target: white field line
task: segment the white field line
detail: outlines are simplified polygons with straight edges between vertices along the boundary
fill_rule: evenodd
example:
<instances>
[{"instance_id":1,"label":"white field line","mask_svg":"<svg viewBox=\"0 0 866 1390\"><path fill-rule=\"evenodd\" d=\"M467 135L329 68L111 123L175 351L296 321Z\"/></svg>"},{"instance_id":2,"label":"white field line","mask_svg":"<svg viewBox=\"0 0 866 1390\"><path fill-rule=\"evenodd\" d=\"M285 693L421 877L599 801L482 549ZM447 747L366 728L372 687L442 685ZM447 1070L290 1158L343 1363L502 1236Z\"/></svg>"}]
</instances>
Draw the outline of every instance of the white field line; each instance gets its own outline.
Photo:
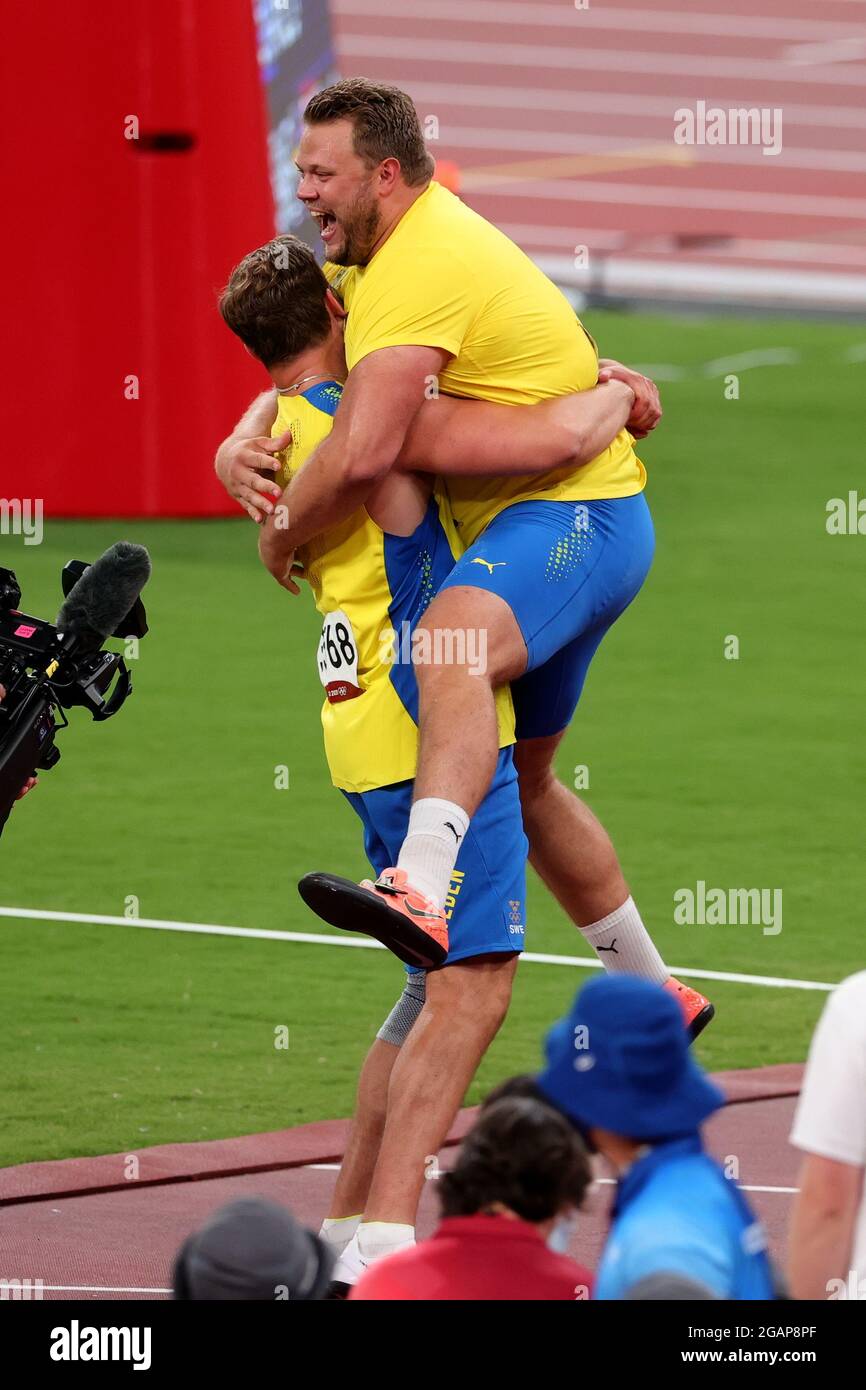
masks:
<instances>
[{"instance_id":1,"label":"white field line","mask_svg":"<svg viewBox=\"0 0 866 1390\"><path fill-rule=\"evenodd\" d=\"M798 365L802 359L800 353L791 348L757 349L731 356L689 366L667 363L645 363L635 364L635 369L657 381L679 381L691 378L710 378L727 375L732 372L741 372L761 367Z\"/></svg>"},{"instance_id":2,"label":"white field line","mask_svg":"<svg viewBox=\"0 0 866 1390\"><path fill-rule=\"evenodd\" d=\"M513 86L433 83L408 79L404 84L422 110L421 115L427 114L426 102L432 104L430 114L436 114L436 107L446 103L460 107L481 107L486 112L500 108L511 113L521 110L538 110L599 116L610 115L671 120L674 111L682 106L688 106L694 98L685 99L681 92L667 96L645 94L579 90L575 91ZM789 131L794 126L866 129L866 109L854 106L798 105L784 102L784 131ZM708 107L748 107L756 103L700 94Z\"/></svg>"},{"instance_id":3,"label":"white field line","mask_svg":"<svg viewBox=\"0 0 866 1390\"><path fill-rule=\"evenodd\" d=\"M743 371L762 366L786 366L800 364L801 354L792 348L781 348L756 349L712 360L701 365L702 374L708 377L727 374L733 371Z\"/></svg>"},{"instance_id":4,"label":"white field line","mask_svg":"<svg viewBox=\"0 0 866 1390\"><path fill-rule=\"evenodd\" d=\"M782 87L814 85L862 87L866 65L832 66L783 65L777 58L747 59L742 57L674 52L646 53L639 50L605 49L565 45L555 46L477 42L426 37L384 38L372 35L343 34L337 46L341 55L372 60L392 59L407 62L467 64L474 68L516 66L524 70L559 70L646 74L649 66L654 74L694 78L721 78L760 81ZM771 98L764 94L764 106Z\"/></svg>"},{"instance_id":5,"label":"white field line","mask_svg":"<svg viewBox=\"0 0 866 1390\"><path fill-rule=\"evenodd\" d=\"M143 928L198 934L250 938L363 949L386 950L378 941L358 936L305 933L175 921L170 920L39 910L2 906L0 916L13 919L47 921ZM670 966L672 974L725 982L752 984L764 987L829 992L836 988L836 984L779 977L712 971L680 966ZM542 953L523 952L522 962L602 970L602 962L592 958Z\"/></svg>"},{"instance_id":6,"label":"white field line","mask_svg":"<svg viewBox=\"0 0 866 1390\"><path fill-rule=\"evenodd\" d=\"M498 0L412 0L410 18L452 23L458 21L480 24L490 23L501 31L503 24L528 25L534 28L561 28L577 34L588 28L609 31L664 33L731 38L763 38L778 43L782 24L786 40L818 44L858 42L855 23L800 20L784 20L719 13L691 15L674 10L649 12L636 8L591 7L579 11L565 4L533 3L509 3L505 6ZM389 0L335 0L333 11L336 16L350 15L391 18L395 10Z\"/></svg>"},{"instance_id":7,"label":"white field line","mask_svg":"<svg viewBox=\"0 0 866 1390\"><path fill-rule=\"evenodd\" d=\"M754 1185L738 1184L741 1191L750 1192L772 1193L790 1195L796 1194L800 1189L796 1187L761 1185ZM304 1169L316 1171L339 1171L341 1165L333 1163L327 1164L313 1164L303 1165ZM593 1185L616 1185L616 1179L609 1178L593 1178ZM431 1169L431 1176L434 1180L440 1176L439 1172Z\"/></svg>"}]
</instances>

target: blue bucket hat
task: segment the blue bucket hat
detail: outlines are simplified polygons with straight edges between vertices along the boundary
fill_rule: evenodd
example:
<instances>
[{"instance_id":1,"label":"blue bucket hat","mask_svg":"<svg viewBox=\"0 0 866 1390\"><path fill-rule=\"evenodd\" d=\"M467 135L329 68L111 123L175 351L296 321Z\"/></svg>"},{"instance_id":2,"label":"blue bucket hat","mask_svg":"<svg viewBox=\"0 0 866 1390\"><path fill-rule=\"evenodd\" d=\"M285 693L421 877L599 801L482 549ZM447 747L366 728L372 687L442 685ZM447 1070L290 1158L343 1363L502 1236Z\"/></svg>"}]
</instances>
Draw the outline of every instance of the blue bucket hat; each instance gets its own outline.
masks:
<instances>
[{"instance_id":1,"label":"blue bucket hat","mask_svg":"<svg viewBox=\"0 0 866 1390\"><path fill-rule=\"evenodd\" d=\"M580 990L569 1013L551 1028L545 1043L547 1065L536 1080L550 1101L579 1126L586 1128L598 1127L632 1139L663 1139L693 1133L704 1119L723 1105L726 1098L692 1059L680 1004L659 985L623 973L594 978Z\"/></svg>"}]
</instances>

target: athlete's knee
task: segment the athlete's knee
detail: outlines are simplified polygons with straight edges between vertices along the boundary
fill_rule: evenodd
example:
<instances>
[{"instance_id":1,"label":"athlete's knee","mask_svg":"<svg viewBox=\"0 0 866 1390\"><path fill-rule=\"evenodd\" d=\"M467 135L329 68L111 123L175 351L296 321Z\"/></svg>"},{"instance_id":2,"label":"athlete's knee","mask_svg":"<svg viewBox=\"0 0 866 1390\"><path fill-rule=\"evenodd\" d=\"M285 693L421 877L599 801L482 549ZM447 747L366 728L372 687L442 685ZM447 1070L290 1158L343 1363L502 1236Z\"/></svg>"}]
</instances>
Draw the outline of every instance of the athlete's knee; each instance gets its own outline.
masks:
<instances>
[{"instance_id":1,"label":"athlete's knee","mask_svg":"<svg viewBox=\"0 0 866 1390\"><path fill-rule=\"evenodd\" d=\"M447 588L437 596L416 625L414 644L417 652L419 681L432 679L435 671L449 671L497 686L522 674L527 660L526 645L516 619L508 604L497 595L467 587Z\"/></svg>"},{"instance_id":2,"label":"athlete's knee","mask_svg":"<svg viewBox=\"0 0 866 1390\"><path fill-rule=\"evenodd\" d=\"M497 652L490 649L484 628L429 622L425 616L415 627L413 637L413 662L417 681L422 694L466 684L476 688L501 684L505 678L499 672L500 663Z\"/></svg>"},{"instance_id":3,"label":"athlete's knee","mask_svg":"<svg viewBox=\"0 0 866 1390\"><path fill-rule=\"evenodd\" d=\"M419 690L422 699L448 698L448 692L465 687L476 687L478 674L483 674L472 650L468 650L465 643L453 629L423 627L419 624L415 629L413 641L413 667Z\"/></svg>"},{"instance_id":4,"label":"athlete's knee","mask_svg":"<svg viewBox=\"0 0 866 1390\"><path fill-rule=\"evenodd\" d=\"M490 976L486 994L486 1009L488 1024L498 1028L505 1018L511 1003L513 984L518 958L515 954L497 966Z\"/></svg>"},{"instance_id":5,"label":"athlete's knee","mask_svg":"<svg viewBox=\"0 0 866 1390\"><path fill-rule=\"evenodd\" d=\"M460 1015L472 1021L473 1025L486 1031L499 1026L508 1010L518 958L518 954L507 952L475 957L442 968L428 975L428 998L439 1003L454 1017Z\"/></svg>"},{"instance_id":6,"label":"athlete's knee","mask_svg":"<svg viewBox=\"0 0 866 1390\"><path fill-rule=\"evenodd\" d=\"M518 778L522 806L525 813L552 793L561 785L555 771L554 758L557 747L563 737L561 733L553 736L519 740L516 745L514 757Z\"/></svg>"}]
</instances>

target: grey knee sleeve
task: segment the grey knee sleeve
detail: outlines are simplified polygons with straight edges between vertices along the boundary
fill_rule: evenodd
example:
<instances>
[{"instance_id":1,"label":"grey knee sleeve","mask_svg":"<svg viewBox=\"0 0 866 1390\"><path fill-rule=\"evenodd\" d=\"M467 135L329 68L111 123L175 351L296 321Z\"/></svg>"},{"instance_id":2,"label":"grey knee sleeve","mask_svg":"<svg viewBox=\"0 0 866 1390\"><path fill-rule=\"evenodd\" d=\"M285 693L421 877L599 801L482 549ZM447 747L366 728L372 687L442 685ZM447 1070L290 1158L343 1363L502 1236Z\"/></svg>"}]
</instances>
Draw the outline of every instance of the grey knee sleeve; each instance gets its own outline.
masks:
<instances>
[{"instance_id":1,"label":"grey knee sleeve","mask_svg":"<svg viewBox=\"0 0 866 1390\"><path fill-rule=\"evenodd\" d=\"M403 991L377 1034L378 1039L399 1047L405 1042L424 1005L426 993L426 973L408 975Z\"/></svg>"}]
</instances>

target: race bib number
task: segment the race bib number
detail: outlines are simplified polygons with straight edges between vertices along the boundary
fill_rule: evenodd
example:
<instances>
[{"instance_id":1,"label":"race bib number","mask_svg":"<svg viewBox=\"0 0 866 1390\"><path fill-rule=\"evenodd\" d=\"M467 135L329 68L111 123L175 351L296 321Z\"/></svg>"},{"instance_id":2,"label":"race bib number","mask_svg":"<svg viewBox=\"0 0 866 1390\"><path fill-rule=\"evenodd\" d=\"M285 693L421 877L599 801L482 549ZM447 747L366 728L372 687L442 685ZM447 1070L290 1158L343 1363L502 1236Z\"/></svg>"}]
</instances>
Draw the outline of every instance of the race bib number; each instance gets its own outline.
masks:
<instances>
[{"instance_id":1,"label":"race bib number","mask_svg":"<svg viewBox=\"0 0 866 1390\"><path fill-rule=\"evenodd\" d=\"M363 692L358 683L358 660L357 647L351 621L341 609L326 615L318 649L318 667L320 679L325 689L329 702L337 703L360 696Z\"/></svg>"}]
</instances>

